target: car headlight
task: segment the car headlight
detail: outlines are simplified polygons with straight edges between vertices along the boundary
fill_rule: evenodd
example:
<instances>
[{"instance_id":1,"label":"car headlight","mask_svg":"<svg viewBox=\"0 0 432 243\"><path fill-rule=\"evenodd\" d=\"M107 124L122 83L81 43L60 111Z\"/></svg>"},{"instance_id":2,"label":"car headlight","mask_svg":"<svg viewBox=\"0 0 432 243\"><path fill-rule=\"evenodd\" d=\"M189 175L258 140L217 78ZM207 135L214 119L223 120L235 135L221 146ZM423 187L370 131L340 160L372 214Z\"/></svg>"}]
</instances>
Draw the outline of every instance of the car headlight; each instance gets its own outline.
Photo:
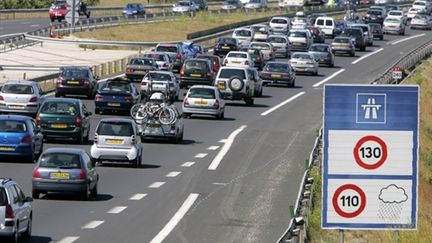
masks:
<instances>
[{"instance_id":1,"label":"car headlight","mask_svg":"<svg viewBox=\"0 0 432 243\"><path fill-rule=\"evenodd\" d=\"M125 10L123 10L123 13L127 13L127 11Z\"/></svg>"}]
</instances>

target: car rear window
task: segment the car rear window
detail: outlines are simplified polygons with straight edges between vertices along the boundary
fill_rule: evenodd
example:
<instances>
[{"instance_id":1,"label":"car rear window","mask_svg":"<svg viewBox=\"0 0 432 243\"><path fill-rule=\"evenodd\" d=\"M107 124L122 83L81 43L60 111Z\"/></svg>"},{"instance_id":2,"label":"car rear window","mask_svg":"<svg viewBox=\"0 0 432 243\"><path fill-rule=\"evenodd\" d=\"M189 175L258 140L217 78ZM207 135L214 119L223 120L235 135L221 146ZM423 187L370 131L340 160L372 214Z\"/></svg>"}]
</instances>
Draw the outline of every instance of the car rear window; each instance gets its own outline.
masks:
<instances>
[{"instance_id":1,"label":"car rear window","mask_svg":"<svg viewBox=\"0 0 432 243\"><path fill-rule=\"evenodd\" d=\"M80 169L81 167L80 157L78 154L64 153L47 153L42 156L40 160L39 167L44 168L54 168L73 169Z\"/></svg>"},{"instance_id":2,"label":"car rear window","mask_svg":"<svg viewBox=\"0 0 432 243\"><path fill-rule=\"evenodd\" d=\"M75 104L68 102L49 101L51 102L45 102L41 109L40 113L47 114L66 115L75 115L79 112L78 111L75 105Z\"/></svg>"},{"instance_id":3,"label":"car rear window","mask_svg":"<svg viewBox=\"0 0 432 243\"><path fill-rule=\"evenodd\" d=\"M262 50L270 50L270 46L266 44L265 44L254 43L250 45L250 47Z\"/></svg>"},{"instance_id":4,"label":"car rear window","mask_svg":"<svg viewBox=\"0 0 432 243\"><path fill-rule=\"evenodd\" d=\"M235 35L238 36L247 37L251 37L252 33L251 31L247 30L237 30L236 32L235 30Z\"/></svg>"},{"instance_id":5,"label":"car rear window","mask_svg":"<svg viewBox=\"0 0 432 243\"><path fill-rule=\"evenodd\" d=\"M268 40L268 42L273 43L286 43L287 41L285 38L281 37L269 37Z\"/></svg>"},{"instance_id":6,"label":"car rear window","mask_svg":"<svg viewBox=\"0 0 432 243\"><path fill-rule=\"evenodd\" d=\"M80 69L65 69L61 74L62 77L67 78L74 78L78 79L87 78L89 77L89 73L88 70Z\"/></svg>"},{"instance_id":7,"label":"car rear window","mask_svg":"<svg viewBox=\"0 0 432 243\"><path fill-rule=\"evenodd\" d=\"M289 65L284 63L268 63L265 67L265 71L276 72L287 72L289 69Z\"/></svg>"},{"instance_id":8,"label":"car rear window","mask_svg":"<svg viewBox=\"0 0 432 243\"><path fill-rule=\"evenodd\" d=\"M190 98L194 98L211 99L215 99L215 90L206 88L192 88L188 96Z\"/></svg>"},{"instance_id":9,"label":"car rear window","mask_svg":"<svg viewBox=\"0 0 432 243\"><path fill-rule=\"evenodd\" d=\"M165 55L161 54L157 54L154 53L150 54L144 54L144 58L145 57L151 58L157 61L165 61Z\"/></svg>"},{"instance_id":10,"label":"car rear window","mask_svg":"<svg viewBox=\"0 0 432 243\"><path fill-rule=\"evenodd\" d=\"M280 24L287 24L288 23L286 19L273 19L272 18L271 23Z\"/></svg>"},{"instance_id":11,"label":"car rear window","mask_svg":"<svg viewBox=\"0 0 432 243\"><path fill-rule=\"evenodd\" d=\"M102 121L99 125L97 129L97 133L98 135L111 136L126 136L128 137L133 135L133 131L132 124L128 122L105 121L104 121Z\"/></svg>"},{"instance_id":12,"label":"car rear window","mask_svg":"<svg viewBox=\"0 0 432 243\"><path fill-rule=\"evenodd\" d=\"M198 69L203 70L207 69L207 66L208 68L207 62L203 61L190 60L185 62L185 68L188 69Z\"/></svg>"},{"instance_id":13,"label":"car rear window","mask_svg":"<svg viewBox=\"0 0 432 243\"><path fill-rule=\"evenodd\" d=\"M233 38L219 38L218 41L219 44L229 44L234 45L236 44L236 40Z\"/></svg>"},{"instance_id":14,"label":"car rear window","mask_svg":"<svg viewBox=\"0 0 432 243\"><path fill-rule=\"evenodd\" d=\"M301 37L305 38L306 37L306 33L305 32L295 31L296 32L291 32L289 33L289 37Z\"/></svg>"},{"instance_id":15,"label":"car rear window","mask_svg":"<svg viewBox=\"0 0 432 243\"><path fill-rule=\"evenodd\" d=\"M326 52L328 51L328 47L327 46L319 45L314 45L310 47L310 51L321 52Z\"/></svg>"},{"instance_id":16,"label":"car rear window","mask_svg":"<svg viewBox=\"0 0 432 243\"><path fill-rule=\"evenodd\" d=\"M228 69L222 69L220 73L219 78L230 79L232 77L237 76L243 79L245 79L245 73L243 69L232 69L226 68Z\"/></svg>"},{"instance_id":17,"label":"car rear window","mask_svg":"<svg viewBox=\"0 0 432 243\"><path fill-rule=\"evenodd\" d=\"M320 19L316 20L316 25L320 25L323 26L324 24L324 20L323 19Z\"/></svg>"},{"instance_id":18,"label":"car rear window","mask_svg":"<svg viewBox=\"0 0 432 243\"><path fill-rule=\"evenodd\" d=\"M139 58L135 58L133 59L128 63L131 65L145 65L150 66L154 65L154 59L147 58L143 59Z\"/></svg>"},{"instance_id":19,"label":"car rear window","mask_svg":"<svg viewBox=\"0 0 432 243\"><path fill-rule=\"evenodd\" d=\"M326 20L326 26L333 26L333 21L331 20Z\"/></svg>"},{"instance_id":20,"label":"car rear window","mask_svg":"<svg viewBox=\"0 0 432 243\"><path fill-rule=\"evenodd\" d=\"M5 84L2 89L3 94L4 93L15 94L33 94L34 92L33 88L31 85L13 84Z\"/></svg>"},{"instance_id":21,"label":"car rear window","mask_svg":"<svg viewBox=\"0 0 432 243\"><path fill-rule=\"evenodd\" d=\"M236 58L247 58L247 54L243 53L234 53L230 52L232 53L228 53L227 57Z\"/></svg>"},{"instance_id":22,"label":"car rear window","mask_svg":"<svg viewBox=\"0 0 432 243\"><path fill-rule=\"evenodd\" d=\"M178 47L176 46L158 46L156 49L156 51L165 52L173 52L177 53L178 51Z\"/></svg>"},{"instance_id":23,"label":"car rear window","mask_svg":"<svg viewBox=\"0 0 432 243\"><path fill-rule=\"evenodd\" d=\"M129 84L129 83L126 82L110 81L102 84L102 85L100 88L101 91L105 91L120 92L125 92L129 93L133 91L132 90Z\"/></svg>"},{"instance_id":24,"label":"car rear window","mask_svg":"<svg viewBox=\"0 0 432 243\"><path fill-rule=\"evenodd\" d=\"M349 39L343 38L335 38L333 42L336 43L349 43Z\"/></svg>"},{"instance_id":25,"label":"car rear window","mask_svg":"<svg viewBox=\"0 0 432 243\"><path fill-rule=\"evenodd\" d=\"M0 206L6 206L8 203L6 192L4 188L2 186L0 189Z\"/></svg>"},{"instance_id":26,"label":"car rear window","mask_svg":"<svg viewBox=\"0 0 432 243\"><path fill-rule=\"evenodd\" d=\"M0 120L0 132L15 133L20 133L25 132L27 131L27 127L25 123L26 122L21 121L5 120Z\"/></svg>"},{"instance_id":27,"label":"car rear window","mask_svg":"<svg viewBox=\"0 0 432 243\"><path fill-rule=\"evenodd\" d=\"M313 58L309 55L300 53L295 53L297 54L293 54L292 57L294 59L302 59L309 60Z\"/></svg>"},{"instance_id":28,"label":"car rear window","mask_svg":"<svg viewBox=\"0 0 432 243\"><path fill-rule=\"evenodd\" d=\"M148 73L148 75L146 77L151 80L164 81L171 81L171 76L169 74L161 73Z\"/></svg>"},{"instance_id":29,"label":"car rear window","mask_svg":"<svg viewBox=\"0 0 432 243\"><path fill-rule=\"evenodd\" d=\"M363 36L362 31L359 29L346 29L343 31L343 35L344 34L348 36Z\"/></svg>"}]
</instances>

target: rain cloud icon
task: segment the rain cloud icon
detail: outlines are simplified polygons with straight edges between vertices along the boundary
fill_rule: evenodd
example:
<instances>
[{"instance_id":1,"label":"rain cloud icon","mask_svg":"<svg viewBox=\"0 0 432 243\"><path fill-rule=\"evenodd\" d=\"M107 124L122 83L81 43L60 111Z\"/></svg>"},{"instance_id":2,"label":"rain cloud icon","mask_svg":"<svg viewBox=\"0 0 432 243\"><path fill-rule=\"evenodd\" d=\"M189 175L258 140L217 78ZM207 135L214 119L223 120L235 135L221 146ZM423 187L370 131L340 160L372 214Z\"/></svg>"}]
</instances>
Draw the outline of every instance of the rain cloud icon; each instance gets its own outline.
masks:
<instances>
[{"instance_id":1,"label":"rain cloud icon","mask_svg":"<svg viewBox=\"0 0 432 243\"><path fill-rule=\"evenodd\" d=\"M382 202L387 203L401 203L407 201L408 197L405 191L402 187L398 187L397 185L392 184L385 187L380 190L379 198Z\"/></svg>"}]
</instances>

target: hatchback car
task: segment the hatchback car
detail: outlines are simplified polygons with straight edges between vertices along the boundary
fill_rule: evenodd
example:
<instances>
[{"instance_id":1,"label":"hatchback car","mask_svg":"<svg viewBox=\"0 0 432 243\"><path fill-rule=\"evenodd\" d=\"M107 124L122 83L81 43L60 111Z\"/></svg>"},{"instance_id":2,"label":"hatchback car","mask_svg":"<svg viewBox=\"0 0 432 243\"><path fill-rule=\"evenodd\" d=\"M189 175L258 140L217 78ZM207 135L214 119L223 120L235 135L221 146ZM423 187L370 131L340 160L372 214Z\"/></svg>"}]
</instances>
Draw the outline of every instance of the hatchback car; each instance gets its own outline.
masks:
<instances>
[{"instance_id":1,"label":"hatchback car","mask_svg":"<svg viewBox=\"0 0 432 243\"><path fill-rule=\"evenodd\" d=\"M261 73L261 80L262 78L264 84L285 84L290 87L294 87L295 86L295 82L296 76L295 72L291 65L286 62L274 61L272 62L268 62Z\"/></svg>"},{"instance_id":2,"label":"hatchback car","mask_svg":"<svg viewBox=\"0 0 432 243\"><path fill-rule=\"evenodd\" d=\"M50 7L49 11L49 15L51 22L55 22L53 21L58 20L58 22L60 22L65 19L66 16L69 11L68 6L66 3L57 3L59 4L54 4Z\"/></svg>"},{"instance_id":3,"label":"hatchback car","mask_svg":"<svg viewBox=\"0 0 432 243\"><path fill-rule=\"evenodd\" d=\"M141 16L145 15L146 12L143 4L141 3L128 3L123 9L123 16L127 18L135 16Z\"/></svg>"},{"instance_id":4,"label":"hatchback car","mask_svg":"<svg viewBox=\"0 0 432 243\"><path fill-rule=\"evenodd\" d=\"M145 58L150 58L156 61L157 66L159 70L166 71L172 71L173 67L171 60L169 55L163 52L147 52L142 56Z\"/></svg>"},{"instance_id":5,"label":"hatchback car","mask_svg":"<svg viewBox=\"0 0 432 243\"><path fill-rule=\"evenodd\" d=\"M216 74L217 73L221 65L221 61L219 56L207 54L198 54L196 57L196 58L207 59L211 61L213 70Z\"/></svg>"},{"instance_id":6,"label":"hatchback car","mask_svg":"<svg viewBox=\"0 0 432 243\"><path fill-rule=\"evenodd\" d=\"M233 31L232 37L237 39L240 45L244 46L248 46L253 40L254 34L255 34L254 30L253 30L249 28L238 28Z\"/></svg>"},{"instance_id":7,"label":"hatchback car","mask_svg":"<svg viewBox=\"0 0 432 243\"><path fill-rule=\"evenodd\" d=\"M415 15L412 19L410 23L410 29L419 29L432 30L432 17L427 15Z\"/></svg>"},{"instance_id":8,"label":"hatchback car","mask_svg":"<svg viewBox=\"0 0 432 243\"><path fill-rule=\"evenodd\" d=\"M265 64L264 57L264 56L261 50L262 49L256 48L246 47L242 47L240 50L240 51L249 53L254 63L254 67L255 67L261 71Z\"/></svg>"},{"instance_id":9,"label":"hatchback car","mask_svg":"<svg viewBox=\"0 0 432 243\"><path fill-rule=\"evenodd\" d=\"M394 33L395 34L401 35L405 35L405 29L406 27L404 23L403 19L394 17L388 17L384 20L383 27L383 32L386 34ZM412 20L411 22L411 29L412 27Z\"/></svg>"},{"instance_id":10,"label":"hatchback car","mask_svg":"<svg viewBox=\"0 0 432 243\"><path fill-rule=\"evenodd\" d=\"M370 23L369 25L371 29L371 33L372 33L374 38L378 38L379 40L383 40L384 38L384 34L382 28L383 27L379 24L375 23Z\"/></svg>"},{"instance_id":11,"label":"hatchback car","mask_svg":"<svg viewBox=\"0 0 432 243\"><path fill-rule=\"evenodd\" d=\"M349 37L344 37L341 36L334 38L331 44L332 51L334 54L341 53L346 53L353 57L354 55L355 57L355 48L354 43L353 43L351 38Z\"/></svg>"},{"instance_id":12,"label":"hatchback car","mask_svg":"<svg viewBox=\"0 0 432 243\"><path fill-rule=\"evenodd\" d=\"M133 80L137 80L137 79L141 81L145 74L150 71L154 71L160 69L156 60L152 58L132 58L126 66L126 72L125 74L128 79ZM169 66L169 64L166 65Z\"/></svg>"},{"instance_id":13,"label":"hatchback car","mask_svg":"<svg viewBox=\"0 0 432 243\"><path fill-rule=\"evenodd\" d=\"M309 50L309 53L313 54L315 58L316 61L320 64L328 65L330 67L334 67L335 57L329 44L312 44Z\"/></svg>"},{"instance_id":14,"label":"hatchback car","mask_svg":"<svg viewBox=\"0 0 432 243\"><path fill-rule=\"evenodd\" d=\"M90 196L96 197L98 193L98 188L99 176L94 166L95 163L85 150L72 148L57 147L45 150L37 162L33 170L32 185L32 195L34 199L39 199L41 193L46 194L50 192L62 193L67 192L78 193L83 200L88 200Z\"/></svg>"},{"instance_id":15,"label":"hatchback car","mask_svg":"<svg viewBox=\"0 0 432 243\"><path fill-rule=\"evenodd\" d=\"M17 243L21 237L28 239L31 237L32 231L33 209L31 204L33 200L32 198L25 195L20 185L11 179L1 178L0 179L0 237L6 237L10 239L10 242ZM1 239L3 243L3 239Z\"/></svg>"},{"instance_id":16,"label":"hatchback car","mask_svg":"<svg viewBox=\"0 0 432 243\"><path fill-rule=\"evenodd\" d=\"M352 23L351 28L361 28L363 32L364 37L366 45L369 46L373 46L373 41L374 37L372 33L371 32L370 26L367 24L353 24Z\"/></svg>"},{"instance_id":17,"label":"hatchback car","mask_svg":"<svg viewBox=\"0 0 432 243\"><path fill-rule=\"evenodd\" d=\"M240 0L226 0L222 3L221 8L221 9L226 10L230 10L239 9L243 7L243 5Z\"/></svg>"},{"instance_id":18,"label":"hatchback car","mask_svg":"<svg viewBox=\"0 0 432 243\"><path fill-rule=\"evenodd\" d=\"M109 80L100 84L95 98L95 113L97 114L105 112L124 112L128 114L133 105L138 104L141 100L141 94L135 85L126 80L120 78Z\"/></svg>"},{"instance_id":19,"label":"hatchback car","mask_svg":"<svg viewBox=\"0 0 432 243\"><path fill-rule=\"evenodd\" d=\"M283 35L270 35L268 38L267 42L271 43L274 49L274 53L275 57L280 57L287 58L290 56L291 50L291 44L287 36Z\"/></svg>"},{"instance_id":20,"label":"hatchback car","mask_svg":"<svg viewBox=\"0 0 432 243\"><path fill-rule=\"evenodd\" d=\"M350 37L355 47L360 49L360 51L366 51L366 43L365 41L363 32L361 28L347 28L342 32L341 36Z\"/></svg>"},{"instance_id":21,"label":"hatchback car","mask_svg":"<svg viewBox=\"0 0 432 243\"><path fill-rule=\"evenodd\" d=\"M180 72L181 88L199 84L204 85L212 85L214 81L215 75L213 70L211 61L207 59L192 58L186 60Z\"/></svg>"},{"instance_id":22,"label":"hatchback car","mask_svg":"<svg viewBox=\"0 0 432 243\"><path fill-rule=\"evenodd\" d=\"M99 123L96 129L93 141L94 143L91 148L91 157L97 162L101 163L104 161L126 162L131 164L135 167L137 167L141 164L142 152L143 149L141 145L141 141L137 126L134 120L130 119L108 118L104 118Z\"/></svg>"},{"instance_id":23,"label":"hatchback car","mask_svg":"<svg viewBox=\"0 0 432 243\"><path fill-rule=\"evenodd\" d=\"M254 30L253 42L254 41L263 41L263 42L267 41L268 36L272 33L270 29L267 25L263 24L254 24L256 25L252 25L250 28Z\"/></svg>"},{"instance_id":24,"label":"hatchback car","mask_svg":"<svg viewBox=\"0 0 432 243\"><path fill-rule=\"evenodd\" d=\"M226 56L223 63L224 66L248 66L253 67L254 65L254 63L251 57L248 52L236 51L230 51Z\"/></svg>"},{"instance_id":25,"label":"hatchback car","mask_svg":"<svg viewBox=\"0 0 432 243\"><path fill-rule=\"evenodd\" d=\"M182 107L183 111L183 117L188 118L193 114L202 115L209 115L214 116L218 119L224 119L225 102L222 97L223 97L218 88L213 86L197 85L193 85L188 91L184 98Z\"/></svg>"},{"instance_id":26,"label":"hatchback car","mask_svg":"<svg viewBox=\"0 0 432 243\"><path fill-rule=\"evenodd\" d=\"M274 50L274 48L272 44L267 42L253 42L248 46L251 48L258 49L262 51L264 57L264 61L270 61L275 59Z\"/></svg>"},{"instance_id":27,"label":"hatchback car","mask_svg":"<svg viewBox=\"0 0 432 243\"><path fill-rule=\"evenodd\" d=\"M181 0L183 1L178 1L173 5L172 12L177 13L185 13L194 12L199 10L199 6L192 1L186 0L188 1L185 1Z\"/></svg>"},{"instance_id":28,"label":"hatchback car","mask_svg":"<svg viewBox=\"0 0 432 243\"><path fill-rule=\"evenodd\" d=\"M87 111L86 107L81 100L69 98L47 98L41 106L36 118L36 123L40 128L45 139L68 139L72 138L81 144L88 140L90 129L90 117L92 113Z\"/></svg>"},{"instance_id":29,"label":"hatchback car","mask_svg":"<svg viewBox=\"0 0 432 243\"><path fill-rule=\"evenodd\" d=\"M220 37L216 42L213 49L213 54L219 56L223 56L230 52L231 51L238 51L239 49L239 42L236 38L228 37Z\"/></svg>"},{"instance_id":30,"label":"hatchback car","mask_svg":"<svg viewBox=\"0 0 432 243\"><path fill-rule=\"evenodd\" d=\"M313 54L308 53L296 52L297 53L293 53L289 62L294 69L296 73L310 73L313 75L317 76L318 74L319 65L318 62L316 62L314 57Z\"/></svg>"},{"instance_id":31,"label":"hatchback car","mask_svg":"<svg viewBox=\"0 0 432 243\"><path fill-rule=\"evenodd\" d=\"M371 23L377 23L382 25L385 17L385 10L381 9L368 9L366 16L363 17L363 20L366 24Z\"/></svg>"},{"instance_id":32,"label":"hatchback car","mask_svg":"<svg viewBox=\"0 0 432 243\"><path fill-rule=\"evenodd\" d=\"M93 76L91 68L87 67L75 67L63 67L60 75L56 83L55 96L60 97L64 96L68 94L77 95L85 95L90 98L93 98L96 92L97 86L97 79Z\"/></svg>"},{"instance_id":33,"label":"hatchback car","mask_svg":"<svg viewBox=\"0 0 432 243\"><path fill-rule=\"evenodd\" d=\"M40 132L34 121L30 117L18 115L0 115L0 155L5 156L22 156L27 162L32 162L42 153L43 149L43 136Z\"/></svg>"},{"instance_id":34,"label":"hatchback car","mask_svg":"<svg viewBox=\"0 0 432 243\"><path fill-rule=\"evenodd\" d=\"M180 44L159 43L155 48L156 52L164 52L168 55L170 60L172 64L172 71L175 72L179 72L182 66L184 61L186 58L184 54L184 51L181 44Z\"/></svg>"},{"instance_id":35,"label":"hatchback car","mask_svg":"<svg viewBox=\"0 0 432 243\"><path fill-rule=\"evenodd\" d=\"M151 71L145 75L140 85L140 89L141 93L143 99L148 100L153 93L157 92L161 92L171 100L172 102L178 99L180 91L180 85L179 81L172 72L162 71Z\"/></svg>"},{"instance_id":36,"label":"hatchback car","mask_svg":"<svg viewBox=\"0 0 432 243\"><path fill-rule=\"evenodd\" d=\"M309 26L308 29L311 32L313 40L313 43L325 43L325 34L320 27Z\"/></svg>"},{"instance_id":37,"label":"hatchback car","mask_svg":"<svg viewBox=\"0 0 432 243\"><path fill-rule=\"evenodd\" d=\"M284 34L286 35L289 30L291 23L290 19L287 17L274 17L270 20L269 24L270 28L271 29L273 33L279 33Z\"/></svg>"},{"instance_id":38,"label":"hatchback car","mask_svg":"<svg viewBox=\"0 0 432 243\"><path fill-rule=\"evenodd\" d=\"M313 37L309 36L308 32L311 33L307 30L290 30L288 34L289 41L290 41L292 45L291 50L294 51L307 51L312 43L312 38Z\"/></svg>"},{"instance_id":39,"label":"hatchback car","mask_svg":"<svg viewBox=\"0 0 432 243\"><path fill-rule=\"evenodd\" d=\"M42 91L39 86L37 82L20 80L21 81L7 81L1 89L0 94L0 112L5 113L17 113L28 114L34 116L37 112L41 101L42 95Z\"/></svg>"}]
</instances>

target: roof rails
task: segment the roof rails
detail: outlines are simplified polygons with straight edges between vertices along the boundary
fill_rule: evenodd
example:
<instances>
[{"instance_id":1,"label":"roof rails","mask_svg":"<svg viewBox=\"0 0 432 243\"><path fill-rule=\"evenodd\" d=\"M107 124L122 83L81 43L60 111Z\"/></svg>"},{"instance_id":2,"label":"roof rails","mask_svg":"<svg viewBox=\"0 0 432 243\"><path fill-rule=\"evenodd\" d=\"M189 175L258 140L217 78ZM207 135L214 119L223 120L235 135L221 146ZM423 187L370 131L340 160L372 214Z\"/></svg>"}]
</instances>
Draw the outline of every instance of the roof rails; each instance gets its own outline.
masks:
<instances>
[{"instance_id":1,"label":"roof rails","mask_svg":"<svg viewBox=\"0 0 432 243\"><path fill-rule=\"evenodd\" d=\"M8 181L9 182L13 180L10 178L1 178L0 176L0 180L2 180L1 183L1 185L5 185Z\"/></svg>"}]
</instances>

